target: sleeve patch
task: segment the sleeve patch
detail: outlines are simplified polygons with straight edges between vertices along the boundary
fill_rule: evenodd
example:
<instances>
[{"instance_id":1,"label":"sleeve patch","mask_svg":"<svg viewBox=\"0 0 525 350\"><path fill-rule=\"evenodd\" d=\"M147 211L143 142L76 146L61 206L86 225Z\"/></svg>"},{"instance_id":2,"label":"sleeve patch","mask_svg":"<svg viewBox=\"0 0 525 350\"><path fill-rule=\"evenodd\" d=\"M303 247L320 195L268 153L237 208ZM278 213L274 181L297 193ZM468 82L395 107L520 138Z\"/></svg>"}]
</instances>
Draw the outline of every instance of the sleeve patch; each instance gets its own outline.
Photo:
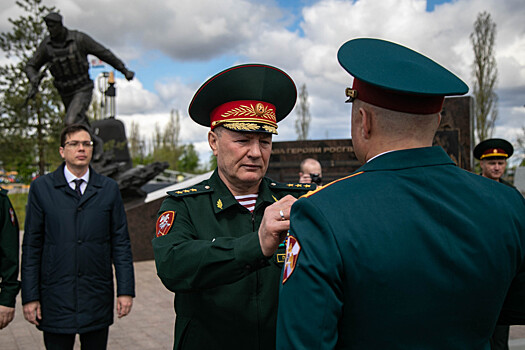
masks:
<instances>
[{"instance_id":1,"label":"sleeve patch","mask_svg":"<svg viewBox=\"0 0 525 350\"><path fill-rule=\"evenodd\" d=\"M290 235L287 240L286 253L286 257L284 265L283 278L283 284L287 281L295 269L297 262L298 256L301 250L301 247L298 241L295 237Z\"/></svg>"},{"instance_id":2,"label":"sleeve patch","mask_svg":"<svg viewBox=\"0 0 525 350\"><path fill-rule=\"evenodd\" d=\"M176 215L175 211L167 211L163 213L162 213L157 220L156 225L156 237L164 236L165 235L169 232L174 221Z\"/></svg>"}]
</instances>

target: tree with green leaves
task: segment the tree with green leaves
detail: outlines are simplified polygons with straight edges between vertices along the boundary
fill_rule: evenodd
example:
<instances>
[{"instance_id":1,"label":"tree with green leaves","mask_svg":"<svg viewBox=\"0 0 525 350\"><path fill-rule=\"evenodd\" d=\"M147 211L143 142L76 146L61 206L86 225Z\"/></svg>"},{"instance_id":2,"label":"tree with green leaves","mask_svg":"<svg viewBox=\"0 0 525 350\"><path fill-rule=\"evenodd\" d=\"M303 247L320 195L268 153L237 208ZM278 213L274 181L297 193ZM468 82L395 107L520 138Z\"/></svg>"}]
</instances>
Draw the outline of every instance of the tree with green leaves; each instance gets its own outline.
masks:
<instances>
[{"instance_id":1,"label":"tree with green leaves","mask_svg":"<svg viewBox=\"0 0 525 350\"><path fill-rule=\"evenodd\" d=\"M305 83L301 87L299 95L299 102L298 107L297 118L295 121L295 126L297 134L297 140L306 140L308 136L310 121L311 123L311 117L309 109L308 93L307 88Z\"/></svg>"},{"instance_id":2,"label":"tree with green leaves","mask_svg":"<svg viewBox=\"0 0 525 350\"><path fill-rule=\"evenodd\" d=\"M180 123L180 119L179 112L175 110L171 110L169 122L165 126L162 131L157 123L155 126L155 130L152 141L153 149L151 153L152 158L151 161L167 161L170 165L168 169L177 170L177 165L181 152L179 145Z\"/></svg>"},{"instance_id":3,"label":"tree with green leaves","mask_svg":"<svg viewBox=\"0 0 525 350\"><path fill-rule=\"evenodd\" d=\"M474 24L474 31L470 34L470 38L473 48L474 53L473 74L474 78L473 89L473 95L475 99L474 112L474 124L476 136L478 142L492 137L494 126L498 116L497 109L497 102L498 98L495 90L497 79L497 66L495 57L494 48L496 33L496 25L488 12L483 12L478 14L477 18Z\"/></svg>"},{"instance_id":4,"label":"tree with green leaves","mask_svg":"<svg viewBox=\"0 0 525 350\"><path fill-rule=\"evenodd\" d=\"M58 93L53 86L51 77L43 71L40 89L32 99L27 99L31 87L23 71L25 65L47 33L42 17L57 9L43 5L41 0L20 0L15 2L25 13L16 19L9 19L13 29L9 32L0 33L0 47L9 61L4 65L0 66L0 99L2 107L0 111L0 157L3 161L3 167L15 169L26 176L37 168L40 175L44 174L45 170L57 166L61 161L57 151L59 146L59 134L62 127L62 120L64 112ZM38 164L33 164L36 158Z\"/></svg>"},{"instance_id":5,"label":"tree with green leaves","mask_svg":"<svg viewBox=\"0 0 525 350\"><path fill-rule=\"evenodd\" d=\"M183 172L195 173L198 172L199 161L199 157L197 153L193 144L182 145L182 152L179 160L177 164L177 170Z\"/></svg>"}]
</instances>

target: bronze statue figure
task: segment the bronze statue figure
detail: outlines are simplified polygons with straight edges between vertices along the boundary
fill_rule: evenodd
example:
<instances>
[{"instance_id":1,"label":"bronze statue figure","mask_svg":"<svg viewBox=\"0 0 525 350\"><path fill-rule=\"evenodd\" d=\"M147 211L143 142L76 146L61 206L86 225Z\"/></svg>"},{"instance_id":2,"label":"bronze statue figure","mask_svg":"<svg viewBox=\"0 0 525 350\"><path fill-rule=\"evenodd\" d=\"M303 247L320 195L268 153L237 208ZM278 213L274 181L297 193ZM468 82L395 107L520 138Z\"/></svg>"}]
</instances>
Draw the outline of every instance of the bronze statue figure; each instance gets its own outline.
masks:
<instances>
[{"instance_id":1,"label":"bronze statue figure","mask_svg":"<svg viewBox=\"0 0 525 350\"><path fill-rule=\"evenodd\" d=\"M25 68L25 72L32 86L31 93L34 95L42 77L42 73L48 68L54 79L54 84L60 95L66 110L65 125L76 124L82 124L90 126L86 113L91 102L94 84L89 75L89 63L86 55L90 54L109 64L124 75L128 81L134 78L134 72L127 69L122 61L109 50L86 34L82 32L66 28L62 22L62 17L59 13L53 12L44 17L49 34L40 44L33 56L29 60ZM45 65L44 71L39 70Z\"/></svg>"}]
</instances>

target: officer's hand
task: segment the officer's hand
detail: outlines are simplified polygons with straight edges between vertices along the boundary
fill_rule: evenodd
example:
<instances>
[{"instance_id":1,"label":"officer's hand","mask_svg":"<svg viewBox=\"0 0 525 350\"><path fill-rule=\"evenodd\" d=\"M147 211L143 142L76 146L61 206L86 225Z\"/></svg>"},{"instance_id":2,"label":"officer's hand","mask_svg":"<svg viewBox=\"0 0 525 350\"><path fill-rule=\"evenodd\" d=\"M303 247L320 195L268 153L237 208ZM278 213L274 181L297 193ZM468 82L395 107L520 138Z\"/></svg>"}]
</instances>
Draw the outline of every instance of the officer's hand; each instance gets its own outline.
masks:
<instances>
[{"instance_id":1,"label":"officer's hand","mask_svg":"<svg viewBox=\"0 0 525 350\"><path fill-rule=\"evenodd\" d=\"M130 296L126 295L122 295L117 297L117 312L118 318L124 317L125 316L129 314L131 310L133 302L133 298Z\"/></svg>"},{"instance_id":2,"label":"officer's hand","mask_svg":"<svg viewBox=\"0 0 525 350\"><path fill-rule=\"evenodd\" d=\"M2 329L8 325L13 319L15 314L15 308L3 306L4 305L0 305L0 329Z\"/></svg>"},{"instance_id":3,"label":"officer's hand","mask_svg":"<svg viewBox=\"0 0 525 350\"><path fill-rule=\"evenodd\" d=\"M41 306L39 301L33 301L23 305L24 318L29 322L36 325L40 325L38 321L42 319L41 312Z\"/></svg>"},{"instance_id":4,"label":"officer's hand","mask_svg":"<svg viewBox=\"0 0 525 350\"><path fill-rule=\"evenodd\" d=\"M258 233L261 247L263 254L267 257L271 257L277 249L280 243L283 242L290 227L290 210L292 205L297 199L290 195L288 195L266 208L264 214Z\"/></svg>"},{"instance_id":5,"label":"officer's hand","mask_svg":"<svg viewBox=\"0 0 525 350\"><path fill-rule=\"evenodd\" d=\"M134 72L129 70L125 70L124 74L126 79L129 81L133 79L135 74Z\"/></svg>"}]
</instances>

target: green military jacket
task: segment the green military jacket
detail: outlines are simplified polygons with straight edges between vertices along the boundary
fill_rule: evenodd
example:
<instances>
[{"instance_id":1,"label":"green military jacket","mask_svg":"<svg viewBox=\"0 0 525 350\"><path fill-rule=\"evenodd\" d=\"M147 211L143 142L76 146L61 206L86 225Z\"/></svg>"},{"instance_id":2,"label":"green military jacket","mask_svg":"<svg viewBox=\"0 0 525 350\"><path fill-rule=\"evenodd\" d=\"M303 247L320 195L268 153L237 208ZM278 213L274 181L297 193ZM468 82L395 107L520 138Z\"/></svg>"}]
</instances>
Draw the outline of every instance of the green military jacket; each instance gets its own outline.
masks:
<instances>
[{"instance_id":1,"label":"green military jacket","mask_svg":"<svg viewBox=\"0 0 525 350\"><path fill-rule=\"evenodd\" d=\"M191 188L171 192L160 208L157 230L163 215L174 215L174 220L167 234L152 240L158 276L166 287L175 293L175 305L176 319L174 349L274 349L278 291L282 263L285 255L283 245L270 260L264 257L259 244L258 231L265 208L288 194L297 197L316 187L310 184L287 184L277 183L267 178L263 178L253 213L239 204L218 175L217 169L210 178Z\"/></svg>"},{"instance_id":2,"label":"green military jacket","mask_svg":"<svg viewBox=\"0 0 525 350\"><path fill-rule=\"evenodd\" d=\"M7 194L6 190L0 188L0 305L11 307L15 307L16 296L19 290L19 281L17 280L19 271L19 227L16 215Z\"/></svg>"},{"instance_id":3,"label":"green military jacket","mask_svg":"<svg viewBox=\"0 0 525 350\"><path fill-rule=\"evenodd\" d=\"M496 324L525 324L525 199L515 190L457 167L441 147L427 147L389 152L371 160L349 176L326 185L322 189L295 202L291 211L291 223L288 252L280 294L277 330L277 350L297 349L410 350L490 350L489 339Z\"/></svg>"}]
</instances>

